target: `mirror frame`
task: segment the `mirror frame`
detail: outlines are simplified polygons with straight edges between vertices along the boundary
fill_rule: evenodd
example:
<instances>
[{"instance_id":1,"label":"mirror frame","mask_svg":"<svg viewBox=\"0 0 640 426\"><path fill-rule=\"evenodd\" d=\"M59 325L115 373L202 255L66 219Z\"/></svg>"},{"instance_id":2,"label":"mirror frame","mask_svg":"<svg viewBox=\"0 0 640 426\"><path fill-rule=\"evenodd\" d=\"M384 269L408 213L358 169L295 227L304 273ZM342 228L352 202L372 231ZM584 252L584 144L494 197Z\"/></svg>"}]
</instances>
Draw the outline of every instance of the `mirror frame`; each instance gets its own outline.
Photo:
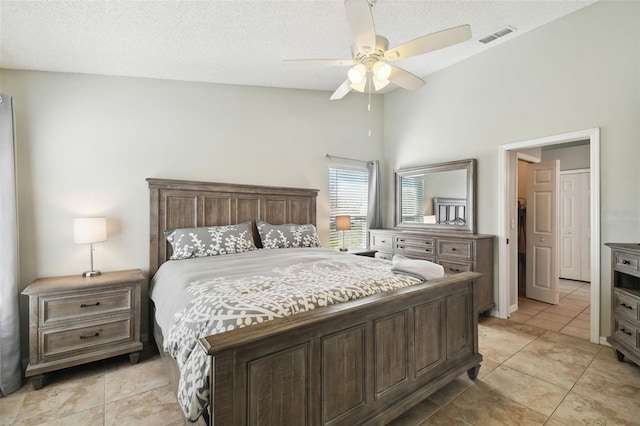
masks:
<instances>
[{"instance_id":1,"label":"mirror frame","mask_svg":"<svg viewBox=\"0 0 640 426\"><path fill-rule=\"evenodd\" d=\"M476 159L467 159L465 160L455 161L422 166L404 169L399 169L395 171L395 214L394 223L396 228L407 229L425 229L446 232L456 232L475 233L476 227L476 207L475 203L476 195ZM455 225L400 222L402 215L402 177L437 172L453 171L454 170L466 170L467 182L466 213L468 216L465 221L465 225Z\"/></svg>"}]
</instances>

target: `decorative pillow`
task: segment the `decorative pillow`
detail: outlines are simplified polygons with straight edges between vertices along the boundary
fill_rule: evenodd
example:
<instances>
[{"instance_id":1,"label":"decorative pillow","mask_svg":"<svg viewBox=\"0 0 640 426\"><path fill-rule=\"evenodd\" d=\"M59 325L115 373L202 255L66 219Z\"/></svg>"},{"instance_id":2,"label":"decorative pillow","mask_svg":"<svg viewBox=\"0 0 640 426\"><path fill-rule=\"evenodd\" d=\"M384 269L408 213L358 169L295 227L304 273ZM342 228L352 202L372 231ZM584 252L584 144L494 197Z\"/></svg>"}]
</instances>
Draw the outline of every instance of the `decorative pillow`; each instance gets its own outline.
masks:
<instances>
[{"instance_id":1,"label":"decorative pillow","mask_svg":"<svg viewBox=\"0 0 640 426\"><path fill-rule=\"evenodd\" d=\"M258 221L257 226L261 241L264 249L288 248L307 247L320 247L320 241L315 228L314 224L299 225L295 224L273 225L262 221Z\"/></svg>"},{"instance_id":2,"label":"decorative pillow","mask_svg":"<svg viewBox=\"0 0 640 426\"><path fill-rule=\"evenodd\" d=\"M196 257L202 257L244 252L257 249L253 240L252 225L251 221L235 225L203 227L195 228L181 228L168 232L166 236L167 241L172 245L173 251L172 255L170 259L175 260Z\"/></svg>"}]
</instances>

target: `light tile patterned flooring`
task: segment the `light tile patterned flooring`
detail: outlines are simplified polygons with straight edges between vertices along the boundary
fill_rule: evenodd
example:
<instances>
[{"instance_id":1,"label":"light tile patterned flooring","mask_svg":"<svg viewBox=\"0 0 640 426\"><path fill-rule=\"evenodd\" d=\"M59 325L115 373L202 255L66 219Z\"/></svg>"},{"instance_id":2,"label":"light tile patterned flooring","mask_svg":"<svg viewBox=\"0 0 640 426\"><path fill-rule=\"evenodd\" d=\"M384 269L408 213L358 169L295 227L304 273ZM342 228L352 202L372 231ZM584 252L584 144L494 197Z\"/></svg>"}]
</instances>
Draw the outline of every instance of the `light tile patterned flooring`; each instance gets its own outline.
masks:
<instances>
[{"instance_id":1,"label":"light tile patterned flooring","mask_svg":"<svg viewBox=\"0 0 640 426\"><path fill-rule=\"evenodd\" d=\"M392 422L393 426L440 425L593 425L597 424L640 425L640 367L627 361L618 363L611 349L577 338L531 325L493 318L481 318L479 326L479 348L484 357L478 378L473 382L464 374ZM159 354L150 351L142 355L140 363L131 366L125 356L51 373L44 388L35 392L28 381L19 392L0 399L0 425L154 425L184 425Z\"/></svg>"},{"instance_id":2,"label":"light tile patterned flooring","mask_svg":"<svg viewBox=\"0 0 640 426\"><path fill-rule=\"evenodd\" d=\"M590 340L590 284L586 282L566 280L560 279L560 303L556 306L519 296L518 305L518 310L512 313L509 319L516 322L533 325L548 330L557 331L564 334L584 339Z\"/></svg>"}]
</instances>

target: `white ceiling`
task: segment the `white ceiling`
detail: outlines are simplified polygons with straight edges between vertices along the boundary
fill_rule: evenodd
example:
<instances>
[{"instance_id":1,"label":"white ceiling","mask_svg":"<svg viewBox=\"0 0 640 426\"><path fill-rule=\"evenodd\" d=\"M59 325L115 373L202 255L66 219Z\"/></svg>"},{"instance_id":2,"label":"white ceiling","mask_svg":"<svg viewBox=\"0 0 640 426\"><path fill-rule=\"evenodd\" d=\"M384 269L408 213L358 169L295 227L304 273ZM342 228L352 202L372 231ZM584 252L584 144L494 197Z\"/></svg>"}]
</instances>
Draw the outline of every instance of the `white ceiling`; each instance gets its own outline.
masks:
<instances>
[{"instance_id":1,"label":"white ceiling","mask_svg":"<svg viewBox=\"0 0 640 426\"><path fill-rule=\"evenodd\" d=\"M352 41L342 0L302 1L245 1L50 1L0 0L0 68L83 73L288 88L325 90L332 91L345 80L347 68L297 66L284 64L282 59L350 59ZM421 77L478 53L591 4L593 0L511 0L488 1L477 0L407 1L379 0L372 10L377 34L385 36L392 47L423 35L464 24L471 24L472 39L449 48L393 63ZM519 30L486 46L477 40L508 25Z\"/></svg>"}]
</instances>

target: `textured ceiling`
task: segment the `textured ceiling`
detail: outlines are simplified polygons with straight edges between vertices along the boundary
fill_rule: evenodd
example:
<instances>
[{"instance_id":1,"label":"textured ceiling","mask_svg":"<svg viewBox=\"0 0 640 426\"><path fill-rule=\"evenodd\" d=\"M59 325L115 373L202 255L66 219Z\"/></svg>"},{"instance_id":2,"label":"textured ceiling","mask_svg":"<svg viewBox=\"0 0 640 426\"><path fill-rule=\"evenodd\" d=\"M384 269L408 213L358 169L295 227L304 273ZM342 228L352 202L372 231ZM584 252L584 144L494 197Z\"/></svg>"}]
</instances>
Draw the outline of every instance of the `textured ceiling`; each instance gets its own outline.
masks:
<instances>
[{"instance_id":1,"label":"textured ceiling","mask_svg":"<svg viewBox=\"0 0 640 426\"><path fill-rule=\"evenodd\" d=\"M325 90L332 91L345 80L347 68L298 66L283 64L282 59L349 59L352 42L342 0L303 1L26 1L1 1L0 6L0 68L69 72L289 88ZM471 24L472 39L458 45L417 57L393 63L428 80L428 74L511 39L590 4L593 0L559 0L545 1L519 0L481 1L477 0L413 1L378 0L372 10L377 34L387 37L391 47L427 34L463 24ZM486 46L477 40L508 25L519 30Z\"/></svg>"}]
</instances>

